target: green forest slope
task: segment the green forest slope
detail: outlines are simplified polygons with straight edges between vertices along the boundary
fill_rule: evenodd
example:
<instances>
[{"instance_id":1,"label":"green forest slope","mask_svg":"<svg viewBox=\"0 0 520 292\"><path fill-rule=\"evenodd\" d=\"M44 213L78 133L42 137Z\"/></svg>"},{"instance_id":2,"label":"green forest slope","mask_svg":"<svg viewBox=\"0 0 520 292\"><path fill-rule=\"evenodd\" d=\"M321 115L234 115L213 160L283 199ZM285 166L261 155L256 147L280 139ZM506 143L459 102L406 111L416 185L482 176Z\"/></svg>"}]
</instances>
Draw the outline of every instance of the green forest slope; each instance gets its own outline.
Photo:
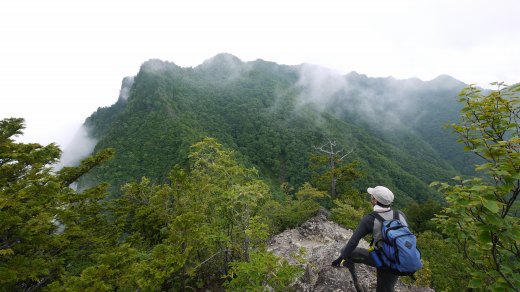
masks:
<instances>
[{"instance_id":1,"label":"green forest slope","mask_svg":"<svg viewBox=\"0 0 520 292\"><path fill-rule=\"evenodd\" d=\"M216 138L219 142L236 151L238 157L244 165L256 167L275 193L279 192L279 186L284 182L295 188L310 180L312 173L308 166L310 156L329 139L337 139L337 144L347 150L354 149L347 161L357 161L364 176L355 182L355 187L361 190L374 185L386 185L397 194L397 203L402 205L412 201L424 202L429 198L440 199L439 195L427 185L434 180L444 181L457 174L467 172L467 157L448 131L442 128L445 123L457 121L460 107L457 102L457 94L465 85L448 76L443 76L428 82L413 79L371 78L353 72L343 76L327 69L309 65L287 66L261 60L246 63L231 55L221 54L194 68L183 68L172 63L159 60L151 60L144 63L135 77L125 79L119 100L110 107L100 108L84 122L98 142L95 151L110 147L115 149L116 156L82 181L85 185L95 180L111 182L113 194L117 194L121 184L146 176L159 183L164 181L174 165L186 165L189 146L207 136Z\"/></svg>"}]
</instances>

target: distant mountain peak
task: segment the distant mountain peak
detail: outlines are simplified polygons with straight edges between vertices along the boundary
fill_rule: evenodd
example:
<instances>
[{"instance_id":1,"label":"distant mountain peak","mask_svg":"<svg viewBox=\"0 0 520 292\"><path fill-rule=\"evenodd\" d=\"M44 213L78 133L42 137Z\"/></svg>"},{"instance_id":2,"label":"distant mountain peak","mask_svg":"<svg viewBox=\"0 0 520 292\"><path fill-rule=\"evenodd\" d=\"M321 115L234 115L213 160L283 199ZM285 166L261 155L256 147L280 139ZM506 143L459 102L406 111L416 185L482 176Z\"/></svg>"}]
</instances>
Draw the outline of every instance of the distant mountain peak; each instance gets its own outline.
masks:
<instances>
[{"instance_id":1,"label":"distant mountain peak","mask_svg":"<svg viewBox=\"0 0 520 292\"><path fill-rule=\"evenodd\" d=\"M229 53L220 53L215 56L204 61L200 66L204 67L205 66L216 66L214 65L225 66L234 65L234 66L243 64L242 60L241 60L237 57Z\"/></svg>"},{"instance_id":2,"label":"distant mountain peak","mask_svg":"<svg viewBox=\"0 0 520 292\"><path fill-rule=\"evenodd\" d=\"M437 81L457 81L456 79L449 75L445 74L442 74L440 75L435 78L431 80L432 82Z\"/></svg>"},{"instance_id":3,"label":"distant mountain peak","mask_svg":"<svg viewBox=\"0 0 520 292\"><path fill-rule=\"evenodd\" d=\"M449 88L458 87L462 88L466 85L461 81L456 79L451 76L444 74L443 74L427 82L438 88Z\"/></svg>"},{"instance_id":4,"label":"distant mountain peak","mask_svg":"<svg viewBox=\"0 0 520 292\"><path fill-rule=\"evenodd\" d=\"M149 60L144 62L141 66L141 70L143 70L149 72L156 72L158 73L163 72L171 68L180 68L179 66L172 62L162 60L158 59L151 59Z\"/></svg>"},{"instance_id":5,"label":"distant mountain peak","mask_svg":"<svg viewBox=\"0 0 520 292\"><path fill-rule=\"evenodd\" d=\"M219 82L225 80L229 81L234 80L242 74L245 69L244 63L237 57L231 54L227 53L221 53L211 58L206 60L200 65L195 68L195 70L205 72L211 75L211 78Z\"/></svg>"}]
</instances>

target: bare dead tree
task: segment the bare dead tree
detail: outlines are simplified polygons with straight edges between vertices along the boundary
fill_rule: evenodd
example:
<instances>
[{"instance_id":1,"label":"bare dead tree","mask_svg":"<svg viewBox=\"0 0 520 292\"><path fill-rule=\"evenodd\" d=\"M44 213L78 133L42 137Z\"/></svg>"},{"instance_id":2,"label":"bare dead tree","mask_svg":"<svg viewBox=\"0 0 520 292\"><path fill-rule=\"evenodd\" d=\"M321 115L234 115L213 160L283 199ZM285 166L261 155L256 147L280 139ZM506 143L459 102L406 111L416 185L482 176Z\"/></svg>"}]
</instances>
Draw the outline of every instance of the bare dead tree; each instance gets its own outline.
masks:
<instances>
[{"instance_id":1,"label":"bare dead tree","mask_svg":"<svg viewBox=\"0 0 520 292\"><path fill-rule=\"evenodd\" d=\"M331 182L330 187L331 197L334 198L336 197L337 173L336 171L337 163L341 162L353 152L355 148L352 148L347 151L343 148L338 148L336 139L327 138L327 142L323 145L319 147L313 146L314 149L328 156L329 165L331 176Z\"/></svg>"}]
</instances>

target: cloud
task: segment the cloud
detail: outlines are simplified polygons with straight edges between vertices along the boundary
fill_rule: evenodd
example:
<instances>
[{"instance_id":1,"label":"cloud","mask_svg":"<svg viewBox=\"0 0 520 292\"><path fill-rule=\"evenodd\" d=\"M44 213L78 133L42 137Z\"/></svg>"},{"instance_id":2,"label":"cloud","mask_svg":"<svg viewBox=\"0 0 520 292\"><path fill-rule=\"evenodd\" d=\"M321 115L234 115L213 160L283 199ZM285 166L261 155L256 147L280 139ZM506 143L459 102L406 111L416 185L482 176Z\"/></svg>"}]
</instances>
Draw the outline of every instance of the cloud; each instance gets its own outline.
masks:
<instances>
[{"instance_id":1,"label":"cloud","mask_svg":"<svg viewBox=\"0 0 520 292\"><path fill-rule=\"evenodd\" d=\"M322 109L332 98L346 87L346 80L337 72L331 69L319 66L307 64L300 65L299 75L299 79L296 86L302 90L299 99L300 105L313 104Z\"/></svg>"},{"instance_id":2,"label":"cloud","mask_svg":"<svg viewBox=\"0 0 520 292\"><path fill-rule=\"evenodd\" d=\"M122 100L126 101L128 98L130 94L131 89L134 83L134 76L128 76L123 79L120 91L119 98L121 100Z\"/></svg>"},{"instance_id":3,"label":"cloud","mask_svg":"<svg viewBox=\"0 0 520 292\"><path fill-rule=\"evenodd\" d=\"M71 166L75 166L79 165L80 161L85 158L92 154L93 150L97 143L95 139L91 138L89 134L89 130L85 126L81 126L77 131L70 143L63 151L62 155L59 162L54 166L54 169L58 170L64 167Z\"/></svg>"},{"instance_id":4,"label":"cloud","mask_svg":"<svg viewBox=\"0 0 520 292\"><path fill-rule=\"evenodd\" d=\"M371 78L355 72L343 75L336 71L327 68L306 64L299 67L299 79L296 86L300 92L298 108L310 104L319 110L325 110L336 113L338 117L345 118L350 117L383 130L391 130L400 129L407 126L407 120L419 118L424 110L421 106L424 96L431 84L415 78L400 80L391 77L383 78ZM451 77L445 76L435 83L439 90L451 88L460 84Z\"/></svg>"}]
</instances>

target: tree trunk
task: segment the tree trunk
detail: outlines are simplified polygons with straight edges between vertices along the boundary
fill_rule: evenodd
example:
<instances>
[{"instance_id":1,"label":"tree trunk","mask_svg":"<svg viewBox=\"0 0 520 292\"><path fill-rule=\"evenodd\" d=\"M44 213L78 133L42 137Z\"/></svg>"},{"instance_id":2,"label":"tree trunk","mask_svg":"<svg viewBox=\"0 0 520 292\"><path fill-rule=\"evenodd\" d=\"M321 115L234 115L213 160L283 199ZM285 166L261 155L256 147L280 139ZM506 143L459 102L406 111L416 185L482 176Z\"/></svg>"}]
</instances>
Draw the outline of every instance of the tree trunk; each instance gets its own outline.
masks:
<instances>
[{"instance_id":1,"label":"tree trunk","mask_svg":"<svg viewBox=\"0 0 520 292\"><path fill-rule=\"evenodd\" d=\"M250 246L250 239L246 231L249 227L249 206L245 205L244 210L243 219L242 217L243 223L243 229L245 237L244 240L244 244L243 248L245 259L248 263L250 260L249 252Z\"/></svg>"},{"instance_id":2,"label":"tree trunk","mask_svg":"<svg viewBox=\"0 0 520 292\"><path fill-rule=\"evenodd\" d=\"M336 198L336 187L337 179L335 169L335 165L334 154L333 156L331 153L330 158L331 164L330 162L331 168L331 191L330 189L331 194L331 198Z\"/></svg>"}]
</instances>

